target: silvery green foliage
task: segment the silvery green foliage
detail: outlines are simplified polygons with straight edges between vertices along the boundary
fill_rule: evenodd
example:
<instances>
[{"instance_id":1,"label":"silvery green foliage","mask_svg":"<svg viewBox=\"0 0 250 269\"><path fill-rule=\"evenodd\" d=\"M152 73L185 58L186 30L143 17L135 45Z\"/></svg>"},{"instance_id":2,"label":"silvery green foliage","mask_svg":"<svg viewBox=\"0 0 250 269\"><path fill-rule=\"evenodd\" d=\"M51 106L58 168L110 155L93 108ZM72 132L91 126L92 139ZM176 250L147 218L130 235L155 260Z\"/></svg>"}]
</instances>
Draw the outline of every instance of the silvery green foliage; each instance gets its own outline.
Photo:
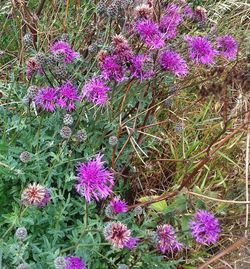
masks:
<instances>
[{"instance_id":1,"label":"silvery green foliage","mask_svg":"<svg viewBox=\"0 0 250 269\"><path fill-rule=\"evenodd\" d=\"M30 269L30 266L26 264L25 265L24 263L19 265L15 268L18 269Z\"/></svg>"},{"instance_id":2,"label":"silvery green foliage","mask_svg":"<svg viewBox=\"0 0 250 269\"><path fill-rule=\"evenodd\" d=\"M118 269L129 269L129 267L125 264L120 264L118 267Z\"/></svg>"}]
</instances>

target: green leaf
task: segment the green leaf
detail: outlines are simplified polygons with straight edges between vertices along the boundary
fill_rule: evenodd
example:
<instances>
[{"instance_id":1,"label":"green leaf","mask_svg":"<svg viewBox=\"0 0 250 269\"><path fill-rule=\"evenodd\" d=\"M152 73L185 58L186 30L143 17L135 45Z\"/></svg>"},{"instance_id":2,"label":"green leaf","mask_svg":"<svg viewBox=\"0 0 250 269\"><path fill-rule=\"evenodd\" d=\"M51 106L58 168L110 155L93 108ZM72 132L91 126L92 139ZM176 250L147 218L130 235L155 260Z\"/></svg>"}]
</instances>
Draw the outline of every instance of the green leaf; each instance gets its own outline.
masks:
<instances>
[{"instance_id":1,"label":"green leaf","mask_svg":"<svg viewBox=\"0 0 250 269\"><path fill-rule=\"evenodd\" d=\"M153 203L148 207L155 210L159 212L165 212L167 208L167 204L165 200L161 201L155 203ZM159 197L160 196L150 196L146 197L142 197L138 200L141 202L147 202L151 200L151 199L155 199Z\"/></svg>"}]
</instances>

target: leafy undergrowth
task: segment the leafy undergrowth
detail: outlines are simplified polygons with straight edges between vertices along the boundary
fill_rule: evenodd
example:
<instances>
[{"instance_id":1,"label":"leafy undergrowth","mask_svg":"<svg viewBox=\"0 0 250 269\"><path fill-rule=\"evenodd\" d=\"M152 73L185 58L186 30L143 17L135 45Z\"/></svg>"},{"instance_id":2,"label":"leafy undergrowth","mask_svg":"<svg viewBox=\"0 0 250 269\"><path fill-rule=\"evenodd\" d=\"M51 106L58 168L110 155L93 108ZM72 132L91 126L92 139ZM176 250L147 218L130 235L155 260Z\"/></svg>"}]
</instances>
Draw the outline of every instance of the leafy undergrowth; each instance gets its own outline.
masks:
<instances>
[{"instance_id":1,"label":"leafy undergrowth","mask_svg":"<svg viewBox=\"0 0 250 269\"><path fill-rule=\"evenodd\" d=\"M248 227L248 209L245 202L248 198L249 104L249 52L247 32L250 11L248 4L238 1L133 1L33 1L18 0L1 2L0 11L1 35L0 46L0 173L1 177L0 186L0 268L36 269L59 268L97 268L176 268L193 269L203 265L212 257L228 248L234 241L247 235ZM232 254L226 262L223 257L211 264L211 268L230 268L237 258Z\"/></svg>"}]
</instances>

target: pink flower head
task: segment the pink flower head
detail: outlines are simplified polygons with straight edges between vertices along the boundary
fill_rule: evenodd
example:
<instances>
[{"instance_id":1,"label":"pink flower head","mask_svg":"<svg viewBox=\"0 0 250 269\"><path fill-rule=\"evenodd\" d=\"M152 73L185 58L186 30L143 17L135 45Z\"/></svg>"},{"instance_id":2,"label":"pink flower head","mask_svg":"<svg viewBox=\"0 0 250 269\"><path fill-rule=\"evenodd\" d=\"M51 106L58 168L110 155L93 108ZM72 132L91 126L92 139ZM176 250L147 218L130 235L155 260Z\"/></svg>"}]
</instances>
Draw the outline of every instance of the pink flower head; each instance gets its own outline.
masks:
<instances>
[{"instance_id":1,"label":"pink flower head","mask_svg":"<svg viewBox=\"0 0 250 269\"><path fill-rule=\"evenodd\" d=\"M176 37L177 33L177 27L181 24L182 20L182 16L180 12L180 8L179 6L172 3L170 5L169 3L166 9L166 15L161 18L160 23L160 30L165 33L165 37L168 39L171 39Z\"/></svg>"},{"instance_id":2,"label":"pink flower head","mask_svg":"<svg viewBox=\"0 0 250 269\"><path fill-rule=\"evenodd\" d=\"M157 24L150 20L142 20L137 22L136 27L137 32L139 33L141 38L146 44L146 45L155 49L158 49L163 47L165 43L164 40L163 34L160 32L159 27Z\"/></svg>"},{"instance_id":3,"label":"pink flower head","mask_svg":"<svg viewBox=\"0 0 250 269\"><path fill-rule=\"evenodd\" d=\"M57 90L51 87L47 87L49 88L44 88L40 89L35 97L35 101L36 105L40 106L46 110L52 112L54 112L56 108L57 100Z\"/></svg>"},{"instance_id":4,"label":"pink flower head","mask_svg":"<svg viewBox=\"0 0 250 269\"><path fill-rule=\"evenodd\" d=\"M85 262L79 257L75 256L69 256L65 258L66 264L66 269L87 269Z\"/></svg>"},{"instance_id":5,"label":"pink flower head","mask_svg":"<svg viewBox=\"0 0 250 269\"><path fill-rule=\"evenodd\" d=\"M135 56L131 59L131 65L129 68L133 77L143 80L147 79L153 76L154 76L155 72L152 69L148 68L147 63L150 63L150 58L144 55L140 54Z\"/></svg>"},{"instance_id":6,"label":"pink flower head","mask_svg":"<svg viewBox=\"0 0 250 269\"><path fill-rule=\"evenodd\" d=\"M78 183L76 187L77 192L84 196L89 203L93 198L98 201L106 198L112 193L112 189L114 185L114 178L113 174L109 170L104 167L104 163L102 160L103 155L98 154L95 160L92 160L86 163L80 163L78 170Z\"/></svg>"},{"instance_id":7,"label":"pink flower head","mask_svg":"<svg viewBox=\"0 0 250 269\"><path fill-rule=\"evenodd\" d=\"M112 44L114 48L114 55L123 63L125 63L129 61L133 55L133 52L127 40L121 35L115 35L112 39Z\"/></svg>"},{"instance_id":8,"label":"pink flower head","mask_svg":"<svg viewBox=\"0 0 250 269\"><path fill-rule=\"evenodd\" d=\"M175 74L177 76L182 77L188 74L188 67L186 62L182 57L181 55L174 51L168 50L164 52L163 52L160 57L160 63L163 69L163 70L168 71Z\"/></svg>"},{"instance_id":9,"label":"pink flower head","mask_svg":"<svg viewBox=\"0 0 250 269\"><path fill-rule=\"evenodd\" d=\"M117 56L107 56L106 55L100 64L101 69L103 78L108 79L112 79L118 82L123 81L125 78L125 72L124 67L120 64Z\"/></svg>"},{"instance_id":10,"label":"pink flower head","mask_svg":"<svg viewBox=\"0 0 250 269\"><path fill-rule=\"evenodd\" d=\"M164 254L170 252L174 252L182 250L183 244L178 241L176 237L174 228L171 225L165 224L164 225L158 226L157 230L158 242L158 247L160 251Z\"/></svg>"},{"instance_id":11,"label":"pink flower head","mask_svg":"<svg viewBox=\"0 0 250 269\"><path fill-rule=\"evenodd\" d=\"M193 220L189 223L191 231L197 242L204 245L210 245L217 242L219 240L220 230L220 225L218 220L214 215L207 211L203 210L201 210L196 213Z\"/></svg>"},{"instance_id":12,"label":"pink flower head","mask_svg":"<svg viewBox=\"0 0 250 269\"><path fill-rule=\"evenodd\" d=\"M118 199L120 198L115 197L110 203L111 206L113 211L115 214L124 213L128 211L128 207L126 202L122 200Z\"/></svg>"},{"instance_id":13,"label":"pink flower head","mask_svg":"<svg viewBox=\"0 0 250 269\"><path fill-rule=\"evenodd\" d=\"M106 227L105 236L106 240L110 241L112 245L118 248L126 248L127 244L128 244L130 239L131 239L131 232L127 227L126 225L120 222L116 223L117 222L112 222L111 224Z\"/></svg>"},{"instance_id":14,"label":"pink flower head","mask_svg":"<svg viewBox=\"0 0 250 269\"><path fill-rule=\"evenodd\" d=\"M27 62L27 66L26 73L27 77L29 78L33 75L37 73L39 73L41 75L45 74L44 73L43 69L42 68L37 62L35 58L29 58Z\"/></svg>"},{"instance_id":15,"label":"pink flower head","mask_svg":"<svg viewBox=\"0 0 250 269\"><path fill-rule=\"evenodd\" d=\"M107 102L108 98L108 91L110 91L110 88L106 85L104 80L100 78L96 77L97 78L94 78L85 84L83 88L83 96L85 96L86 97L88 101L92 102L98 105L103 105Z\"/></svg>"},{"instance_id":16,"label":"pink flower head","mask_svg":"<svg viewBox=\"0 0 250 269\"><path fill-rule=\"evenodd\" d=\"M203 37L194 37L188 36L184 39L187 41L189 48L189 53L190 57L195 63L199 63L203 64L210 65L215 63L215 57L217 56L218 52L214 49L212 45L208 40L207 38Z\"/></svg>"},{"instance_id":17,"label":"pink flower head","mask_svg":"<svg viewBox=\"0 0 250 269\"><path fill-rule=\"evenodd\" d=\"M57 104L62 108L64 108L70 111L74 110L76 108L75 103L76 101L80 100L80 97L77 92L77 89L76 89L71 81L68 81L58 89L58 97Z\"/></svg>"},{"instance_id":18,"label":"pink flower head","mask_svg":"<svg viewBox=\"0 0 250 269\"><path fill-rule=\"evenodd\" d=\"M80 57L79 53L75 52L71 47L70 44L64 41L57 41L51 46L51 50L54 54L55 53L59 51L64 53L65 55L65 62L68 63L72 62L75 59Z\"/></svg>"},{"instance_id":19,"label":"pink flower head","mask_svg":"<svg viewBox=\"0 0 250 269\"><path fill-rule=\"evenodd\" d=\"M32 183L34 184L29 184L25 190L23 191L21 199L22 203L26 205L35 205L39 207L43 207L50 201L51 197L50 190L45 187L37 183Z\"/></svg>"},{"instance_id":20,"label":"pink flower head","mask_svg":"<svg viewBox=\"0 0 250 269\"><path fill-rule=\"evenodd\" d=\"M238 44L236 40L230 35L224 35L226 36L221 36L217 38L217 47L220 53L226 58L230 60L234 60L236 58L238 49Z\"/></svg>"}]
</instances>

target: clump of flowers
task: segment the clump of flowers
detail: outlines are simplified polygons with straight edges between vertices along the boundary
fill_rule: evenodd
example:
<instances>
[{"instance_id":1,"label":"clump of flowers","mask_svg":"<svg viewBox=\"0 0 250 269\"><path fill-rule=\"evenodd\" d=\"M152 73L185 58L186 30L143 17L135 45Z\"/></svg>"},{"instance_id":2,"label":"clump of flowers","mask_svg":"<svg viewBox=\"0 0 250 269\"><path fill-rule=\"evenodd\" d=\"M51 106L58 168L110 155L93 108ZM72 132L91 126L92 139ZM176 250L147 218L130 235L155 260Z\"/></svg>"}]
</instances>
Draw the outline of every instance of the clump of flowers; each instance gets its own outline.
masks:
<instances>
[{"instance_id":1,"label":"clump of flowers","mask_svg":"<svg viewBox=\"0 0 250 269\"><path fill-rule=\"evenodd\" d=\"M183 248L183 244L181 243L177 240L174 228L171 225L167 224L163 224L165 225L158 226L157 231L158 242L157 245L160 251L164 254L170 252L174 252L179 251Z\"/></svg>"},{"instance_id":2,"label":"clump of flowers","mask_svg":"<svg viewBox=\"0 0 250 269\"><path fill-rule=\"evenodd\" d=\"M108 98L108 94L107 94L110 89L106 84L104 80L98 77L94 78L85 84L83 88L83 96L85 96L87 100L94 103L98 105L103 105L107 102Z\"/></svg>"},{"instance_id":3,"label":"clump of flowers","mask_svg":"<svg viewBox=\"0 0 250 269\"><path fill-rule=\"evenodd\" d=\"M187 41L189 48L189 56L195 63L200 64L198 63L203 64L210 65L215 63L215 57L216 57L218 53L216 49L214 49L212 45L208 39L204 37L197 36L193 37L189 36L186 36L185 40Z\"/></svg>"},{"instance_id":4,"label":"clump of flowers","mask_svg":"<svg viewBox=\"0 0 250 269\"><path fill-rule=\"evenodd\" d=\"M201 210L196 213L193 220L189 223L191 231L197 242L204 245L210 245L217 242L219 238L220 232L220 226L219 222L212 213L209 212L204 210Z\"/></svg>"},{"instance_id":5,"label":"clump of flowers","mask_svg":"<svg viewBox=\"0 0 250 269\"><path fill-rule=\"evenodd\" d=\"M22 194L21 201L24 205L34 205L39 207L43 207L50 201L51 197L50 190L45 187L41 185L38 183L32 183L34 184L29 184L26 189L25 188Z\"/></svg>"},{"instance_id":6,"label":"clump of flowers","mask_svg":"<svg viewBox=\"0 0 250 269\"><path fill-rule=\"evenodd\" d=\"M98 154L95 159L90 161L86 163L81 163L78 167L78 183L76 187L77 192L83 196L89 203L92 199L99 201L100 199L104 199L108 197L112 193L112 189L114 185L114 178L113 174L109 170L104 167L104 161L102 161L103 155Z\"/></svg>"},{"instance_id":7,"label":"clump of flowers","mask_svg":"<svg viewBox=\"0 0 250 269\"><path fill-rule=\"evenodd\" d=\"M71 47L69 43L64 41L56 41L51 47L51 49L52 53L56 54L59 51L65 55L65 63L69 63L76 59L80 57L79 53L75 52Z\"/></svg>"},{"instance_id":8,"label":"clump of flowers","mask_svg":"<svg viewBox=\"0 0 250 269\"><path fill-rule=\"evenodd\" d=\"M69 256L65 258L66 264L66 269L87 269L85 262L80 257L76 256Z\"/></svg>"},{"instance_id":9,"label":"clump of flowers","mask_svg":"<svg viewBox=\"0 0 250 269\"><path fill-rule=\"evenodd\" d=\"M226 36L221 36L217 38L217 47L222 56L223 56L229 60L233 60L236 58L238 49L238 44L236 40L231 36L229 35L224 35Z\"/></svg>"}]
</instances>

